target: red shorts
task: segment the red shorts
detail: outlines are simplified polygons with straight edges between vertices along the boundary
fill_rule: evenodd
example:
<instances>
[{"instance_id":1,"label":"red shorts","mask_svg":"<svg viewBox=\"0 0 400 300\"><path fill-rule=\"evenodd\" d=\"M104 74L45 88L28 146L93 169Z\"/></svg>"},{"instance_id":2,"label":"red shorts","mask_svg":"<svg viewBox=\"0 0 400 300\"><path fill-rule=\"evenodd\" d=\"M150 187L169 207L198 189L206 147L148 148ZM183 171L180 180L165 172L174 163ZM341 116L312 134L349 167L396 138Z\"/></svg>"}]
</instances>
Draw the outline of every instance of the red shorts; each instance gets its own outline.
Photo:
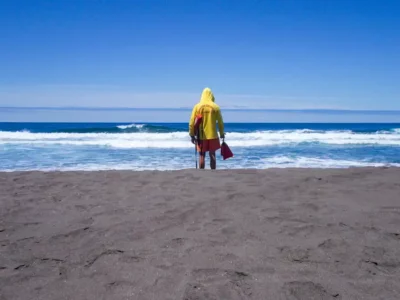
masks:
<instances>
[{"instance_id":1,"label":"red shorts","mask_svg":"<svg viewBox=\"0 0 400 300\"><path fill-rule=\"evenodd\" d=\"M204 153L207 152L213 152L217 151L221 147L219 138L215 138L217 139L202 140L201 139L200 144L197 145L197 150Z\"/></svg>"}]
</instances>

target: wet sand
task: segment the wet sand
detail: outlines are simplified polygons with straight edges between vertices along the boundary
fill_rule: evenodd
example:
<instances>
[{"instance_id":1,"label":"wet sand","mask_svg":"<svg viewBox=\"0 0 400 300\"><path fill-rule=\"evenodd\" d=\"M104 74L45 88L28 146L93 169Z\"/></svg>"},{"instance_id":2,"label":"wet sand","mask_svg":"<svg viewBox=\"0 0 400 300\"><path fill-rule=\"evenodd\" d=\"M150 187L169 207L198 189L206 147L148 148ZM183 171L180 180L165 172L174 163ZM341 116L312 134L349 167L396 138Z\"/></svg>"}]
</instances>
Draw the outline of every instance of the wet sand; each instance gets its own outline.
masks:
<instances>
[{"instance_id":1,"label":"wet sand","mask_svg":"<svg viewBox=\"0 0 400 300\"><path fill-rule=\"evenodd\" d=\"M252 170L148 172L85 172L45 173L40 172L0 173L0 300L55 299L172 299L177 300L224 299L400 299L400 169L392 168L340 170L291 169L256 171Z\"/></svg>"}]
</instances>

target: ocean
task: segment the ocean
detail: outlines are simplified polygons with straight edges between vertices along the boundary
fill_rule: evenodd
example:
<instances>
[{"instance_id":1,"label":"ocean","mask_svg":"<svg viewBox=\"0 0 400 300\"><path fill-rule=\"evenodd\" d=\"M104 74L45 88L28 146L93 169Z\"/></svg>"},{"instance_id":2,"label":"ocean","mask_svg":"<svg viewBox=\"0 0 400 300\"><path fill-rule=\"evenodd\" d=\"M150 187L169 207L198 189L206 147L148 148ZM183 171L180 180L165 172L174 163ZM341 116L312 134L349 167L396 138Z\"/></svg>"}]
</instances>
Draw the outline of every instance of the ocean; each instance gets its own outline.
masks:
<instances>
[{"instance_id":1,"label":"ocean","mask_svg":"<svg viewBox=\"0 0 400 300\"><path fill-rule=\"evenodd\" d=\"M171 170L195 168L195 160L194 145L190 142L187 123L4 123L0 123L0 171L16 171L39 170L47 171L94 170ZM217 169L248 168L255 168L259 169L296 167L309 168L339 168L373 166L400 166L400 124L315 124L227 123L226 128L226 141L234 153L235 157L223 162L218 151Z\"/></svg>"}]
</instances>

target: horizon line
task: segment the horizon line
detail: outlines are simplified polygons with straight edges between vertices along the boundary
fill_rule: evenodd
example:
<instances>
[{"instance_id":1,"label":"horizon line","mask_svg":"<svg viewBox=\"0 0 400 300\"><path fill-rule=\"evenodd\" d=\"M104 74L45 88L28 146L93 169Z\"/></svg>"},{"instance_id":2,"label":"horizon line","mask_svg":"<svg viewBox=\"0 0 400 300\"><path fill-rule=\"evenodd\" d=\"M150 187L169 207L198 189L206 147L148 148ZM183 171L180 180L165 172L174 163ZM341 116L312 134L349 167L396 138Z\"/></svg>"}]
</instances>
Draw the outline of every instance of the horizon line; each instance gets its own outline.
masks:
<instances>
[{"instance_id":1,"label":"horizon line","mask_svg":"<svg viewBox=\"0 0 400 300\"><path fill-rule=\"evenodd\" d=\"M58 107L46 106L39 107L17 106L0 106L0 110L68 110L85 111L89 110L98 111L121 111L125 110L132 111L160 111L164 110L169 111L175 111L192 110L191 107L126 107L94 107L72 106L62 106ZM344 109L316 108L318 109L306 108L302 109L302 108L295 109L289 108L260 108L238 107L228 107L220 109L223 111L231 111L254 112L260 111L265 112L312 112L316 113L320 112L333 113L371 113L400 114L400 110L392 110L384 109L386 110L366 109Z\"/></svg>"}]
</instances>

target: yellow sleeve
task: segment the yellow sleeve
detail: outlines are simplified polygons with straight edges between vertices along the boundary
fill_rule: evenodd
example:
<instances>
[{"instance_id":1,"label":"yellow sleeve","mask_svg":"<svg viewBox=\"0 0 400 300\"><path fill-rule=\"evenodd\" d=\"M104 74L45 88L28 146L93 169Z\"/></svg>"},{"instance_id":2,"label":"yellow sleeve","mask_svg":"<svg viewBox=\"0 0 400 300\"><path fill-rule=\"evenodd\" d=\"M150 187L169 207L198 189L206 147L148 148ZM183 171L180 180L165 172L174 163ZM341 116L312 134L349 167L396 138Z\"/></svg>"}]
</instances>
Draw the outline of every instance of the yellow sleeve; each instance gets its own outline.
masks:
<instances>
[{"instance_id":1,"label":"yellow sleeve","mask_svg":"<svg viewBox=\"0 0 400 300\"><path fill-rule=\"evenodd\" d=\"M220 135L221 136L225 134L224 129L224 124L222 114L220 110L221 109L218 109L217 114L217 118L218 124Z\"/></svg>"},{"instance_id":2,"label":"yellow sleeve","mask_svg":"<svg viewBox=\"0 0 400 300\"><path fill-rule=\"evenodd\" d=\"M194 124L196 115L197 105L193 107L189 123L189 134L190 136L194 136L195 135L194 130Z\"/></svg>"}]
</instances>

